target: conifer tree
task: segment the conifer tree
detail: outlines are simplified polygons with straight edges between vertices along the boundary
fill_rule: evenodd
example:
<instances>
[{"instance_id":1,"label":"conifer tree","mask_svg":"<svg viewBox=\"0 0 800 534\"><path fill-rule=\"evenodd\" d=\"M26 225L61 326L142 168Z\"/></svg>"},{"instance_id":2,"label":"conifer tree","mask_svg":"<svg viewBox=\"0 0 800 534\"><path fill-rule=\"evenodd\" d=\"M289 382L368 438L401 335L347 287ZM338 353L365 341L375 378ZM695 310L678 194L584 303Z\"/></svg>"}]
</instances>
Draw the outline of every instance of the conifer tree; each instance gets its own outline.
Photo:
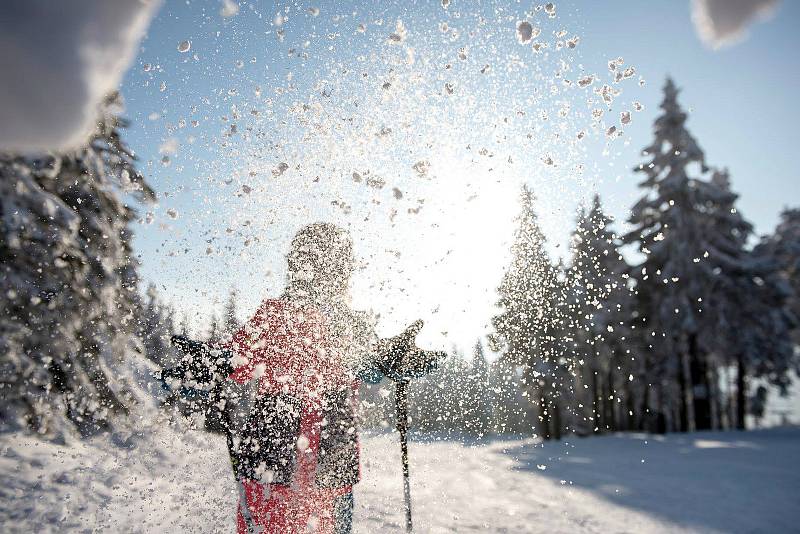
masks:
<instances>
[{"instance_id":1,"label":"conifer tree","mask_svg":"<svg viewBox=\"0 0 800 534\"><path fill-rule=\"evenodd\" d=\"M500 313L492 318L493 334L490 339L493 350L503 353L501 358L507 361L506 372L511 372L514 366L520 366L524 372L520 380L525 390L524 394L539 406L540 433L546 438L559 437L561 428L559 400L563 383L565 362L562 341L559 337L564 311L558 304L565 301L564 286L559 279L557 270L552 264L545 249L545 239L539 227L533 206L534 200L533 194L527 187L523 187L521 198L522 208L512 247L512 260L498 289Z\"/></svg>"},{"instance_id":2,"label":"conifer tree","mask_svg":"<svg viewBox=\"0 0 800 534\"><path fill-rule=\"evenodd\" d=\"M140 302L137 290L136 261L130 249L131 234L130 225L136 214L123 198L147 202L155 197L136 167L134 155L123 142L119 131L128 125L120 116L121 102L116 93L105 100L97 129L85 147L70 153L29 158L6 156L0 158L0 236L0 255L3 267L0 276L0 290L4 296L0 311L0 352L4 353L1 426L12 428L26 427L54 438L74 427L86 434L109 428L117 417L126 413L132 398L124 383L110 372L129 352Z\"/></svg>"},{"instance_id":3,"label":"conifer tree","mask_svg":"<svg viewBox=\"0 0 800 534\"><path fill-rule=\"evenodd\" d=\"M138 334L143 343L145 355L161 367L167 367L173 364L175 359L175 354L169 340L173 333L173 327L169 309L161 303L156 289L153 284L149 284L145 295L146 299L142 308Z\"/></svg>"},{"instance_id":4,"label":"conifer tree","mask_svg":"<svg viewBox=\"0 0 800 534\"><path fill-rule=\"evenodd\" d=\"M678 90L669 78L664 86L663 112L654 123L654 141L642 151L647 159L636 170L646 176L639 185L645 195L632 209L629 221L634 229L625 236L625 242L636 244L645 259L631 271L636 280L637 303L655 340L653 344L653 369L662 379L658 386L659 402L669 405L677 392L679 401L679 427L685 431L711 427L711 389L708 357L700 338L704 323L713 312L708 303L720 270L736 269L738 245L731 234L717 230L735 221L720 222L726 215L724 206L731 202L731 195L712 181L705 181L700 177L708 171L703 152L685 126L687 116L677 101Z\"/></svg>"},{"instance_id":5,"label":"conifer tree","mask_svg":"<svg viewBox=\"0 0 800 534\"><path fill-rule=\"evenodd\" d=\"M235 288L231 288L228 295L228 298L225 304L222 319L222 329L221 336L224 337L233 335L239 328L239 322L237 318L238 308L238 295Z\"/></svg>"},{"instance_id":6,"label":"conifer tree","mask_svg":"<svg viewBox=\"0 0 800 534\"><path fill-rule=\"evenodd\" d=\"M634 410L633 393L628 384L630 365L628 322L625 314L629 313L630 297L626 283L628 266L619 250L620 239L611 229L612 220L603 210L599 196L595 195L588 212L582 209L579 213L575 231L572 237L572 261L567 275L573 302L571 313L574 323L577 346L575 350L576 400L586 408L577 414L582 427L591 422L593 431L615 430L620 428L620 417ZM627 410L618 409L615 399L624 397Z\"/></svg>"},{"instance_id":7,"label":"conifer tree","mask_svg":"<svg viewBox=\"0 0 800 534\"><path fill-rule=\"evenodd\" d=\"M471 402L470 432L480 437L484 437L489 433L491 417L491 403L489 393L489 367L484 351L482 342L477 340L473 350L473 356L469 373L469 394Z\"/></svg>"}]
</instances>

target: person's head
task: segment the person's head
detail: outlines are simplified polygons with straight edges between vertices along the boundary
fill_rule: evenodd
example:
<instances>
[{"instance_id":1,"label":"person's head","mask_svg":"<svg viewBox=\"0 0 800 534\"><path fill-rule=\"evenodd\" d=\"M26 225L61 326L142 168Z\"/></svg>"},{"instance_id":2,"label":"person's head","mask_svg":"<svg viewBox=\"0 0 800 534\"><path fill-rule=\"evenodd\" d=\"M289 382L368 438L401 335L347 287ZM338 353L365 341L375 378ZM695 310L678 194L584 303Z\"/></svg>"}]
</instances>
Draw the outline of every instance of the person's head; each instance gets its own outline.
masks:
<instances>
[{"instance_id":1,"label":"person's head","mask_svg":"<svg viewBox=\"0 0 800 534\"><path fill-rule=\"evenodd\" d=\"M290 289L305 292L314 299L335 297L345 295L348 289L350 278L355 266L352 241L347 231L332 224L317 222L303 227L293 238L290 251L287 257L288 267L288 285Z\"/></svg>"}]
</instances>

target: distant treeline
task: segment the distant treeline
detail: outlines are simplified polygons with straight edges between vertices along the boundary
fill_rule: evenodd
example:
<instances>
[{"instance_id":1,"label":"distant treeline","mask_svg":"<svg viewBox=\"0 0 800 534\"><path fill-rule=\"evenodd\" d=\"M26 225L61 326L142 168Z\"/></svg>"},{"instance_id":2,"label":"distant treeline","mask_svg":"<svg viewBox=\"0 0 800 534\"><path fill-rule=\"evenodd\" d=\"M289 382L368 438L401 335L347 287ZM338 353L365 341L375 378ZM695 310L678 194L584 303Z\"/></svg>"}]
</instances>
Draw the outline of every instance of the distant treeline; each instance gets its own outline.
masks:
<instances>
[{"instance_id":1,"label":"distant treeline","mask_svg":"<svg viewBox=\"0 0 800 534\"><path fill-rule=\"evenodd\" d=\"M411 387L415 428L476 434L514 432L557 439L565 433L586 434L621 430L672 431L744 428L747 414L762 416L767 395L766 382L782 393L798 370L800 299L800 209L785 209L773 234L755 238L752 226L738 210L726 170L710 169L698 144L685 127L687 115L677 103L678 89L667 79L659 118L654 122L654 141L643 149L644 161L635 169L641 176L642 198L630 209L629 230L620 234L598 198L578 212L568 262L553 262L546 252L545 239L537 223L534 194L524 187L510 264L498 288L499 300L489 344L501 357L488 365L479 342L471 363L456 354L441 371ZM391 393L387 388L366 389L367 408L374 406L368 423L392 421L383 398Z\"/></svg>"}]
</instances>

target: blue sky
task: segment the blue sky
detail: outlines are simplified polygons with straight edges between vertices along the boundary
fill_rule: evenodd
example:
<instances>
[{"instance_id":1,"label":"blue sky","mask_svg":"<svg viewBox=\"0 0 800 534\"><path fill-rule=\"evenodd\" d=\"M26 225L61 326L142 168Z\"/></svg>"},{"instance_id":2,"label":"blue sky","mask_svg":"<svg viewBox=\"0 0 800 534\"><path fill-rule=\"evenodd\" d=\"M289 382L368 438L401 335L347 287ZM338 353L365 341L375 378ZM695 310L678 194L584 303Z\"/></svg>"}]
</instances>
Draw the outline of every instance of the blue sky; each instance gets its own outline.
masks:
<instances>
[{"instance_id":1,"label":"blue sky","mask_svg":"<svg viewBox=\"0 0 800 534\"><path fill-rule=\"evenodd\" d=\"M556 19L525 4L452 2L447 11L434 1L417 5L337 7L336 2L319 2L283 10L276 26L276 5L261 9L242 2L237 16L222 18L219 1L165 2L121 87L133 125L127 136L153 186L162 193L158 206L142 208L153 213L153 222L136 227L142 274L200 328L233 286L241 292L242 319L266 296L280 292L287 241L301 224L325 218L351 228L363 265L354 284L354 303L380 314L379 328L388 334L420 316L428 322L424 338L430 344L467 348L486 331L512 232L519 184L528 182L539 195L538 210L553 256L564 256L576 206L597 191L621 224L638 193L631 168L639 162L639 150L648 143L665 75L670 74L682 88L681 102L690 112L689 125L713 165L728 166L741 209L761 233L771 231L783 206L797 205L800 195L793 159L798 116L798 3L784 1L773 19L753 26L747 41L716 52L702 46L691 25L688 1L556 2ZM540 53L516 41L516 21L529 20L543 31L537 40L551 46ZM637 71L631 79L612 85L607 61L620 57ZM609 141L604 132L638 101L643 106L620 136ZM592 90L606 83L622 92L610 106L600 104ZM598 78L588 89L575 88L576 80L592 73ZM577 48L556 50L556 41L580 37ZM398 43L391 42L400 18L408 34ZM412 168L418 161L431 163L424 176ZM192 42L189 52L177 51L183 40ZM591 118L592 109L604 110L599 122Z\"/></svg>"}]
</instances>

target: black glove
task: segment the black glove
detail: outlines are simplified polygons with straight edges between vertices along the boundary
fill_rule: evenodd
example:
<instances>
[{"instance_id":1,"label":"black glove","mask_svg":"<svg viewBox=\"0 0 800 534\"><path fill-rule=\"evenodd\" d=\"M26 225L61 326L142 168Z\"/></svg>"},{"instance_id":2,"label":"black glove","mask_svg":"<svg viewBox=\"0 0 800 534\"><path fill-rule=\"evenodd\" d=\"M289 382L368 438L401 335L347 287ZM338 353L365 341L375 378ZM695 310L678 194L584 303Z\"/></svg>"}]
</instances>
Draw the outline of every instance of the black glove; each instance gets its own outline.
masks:
<instances>
[{"instance_id":1,"label":"black glove","mask_svg":"<svg viewBox=\"0 0 800 534\"><path fill-rule=\"evenodd\" d=\"M444 352L421 349L415 345L415 339L424 324L422 320L417 320L406 328L402 333L391 338L380 340L378 344L378 358L377 367L387 377L396 381L406 381L429 373L437 369L440 361L448 355Z\"/></svg>"},{"instance_id":2,"label":"black glove","mask_svg":"<svg viewBox=\"0 0 800 534\"><path fill-rule=\"evenodd\" d=\"M181 335L173 335L170 342L183 354L182 361L176 369L184 375L188 370L197 382L206 383L215 380L223 380L234 371L231 362L232 355L229 351L216 349L203 342L195 341Z\"/></svg>"}]
</instances>

